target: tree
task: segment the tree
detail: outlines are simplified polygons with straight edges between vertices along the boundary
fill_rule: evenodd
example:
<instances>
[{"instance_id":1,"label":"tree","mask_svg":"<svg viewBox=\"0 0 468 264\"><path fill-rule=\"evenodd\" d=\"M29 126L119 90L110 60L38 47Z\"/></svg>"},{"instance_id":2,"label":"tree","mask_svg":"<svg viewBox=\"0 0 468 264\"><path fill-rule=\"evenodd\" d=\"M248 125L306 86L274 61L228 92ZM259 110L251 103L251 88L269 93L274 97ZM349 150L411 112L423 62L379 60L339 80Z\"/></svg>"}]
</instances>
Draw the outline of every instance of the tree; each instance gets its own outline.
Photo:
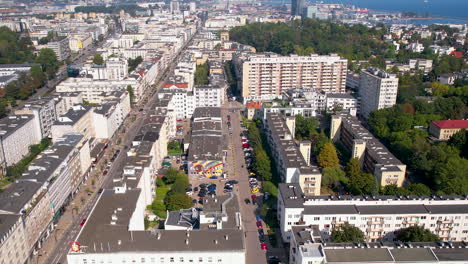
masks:
<instances>
[{"instance_id":1,"label":"tree","mask_svg":"<svg viewBox=\"0 0 468 264\"><path fill-rule=\"evenodd\" d=\"M35 65L31 67L30 73L33 81L34 88L36 88L36 89L43 86L45 83L47 79L47 77L43 71L42 70L40 66L36 65Z\"/></svg>"},{"instance_id":2,"label":"tree","mask_svg":"<svg viewBox=\"0 0 468 264\"><path fill-rule=\"evenodd\" d=\"M402 187L398 187L397 185L393 184L384 186L381 192L384 195L407 195L411 193L406 189Z\"/></svg>"},{"instance_id":3,"label":"tree","mask_svg":"<svg viewBox=\"0 0 468 264\"><path fill-rule=\"evenodd\" d=\"M196 66L195 79L195 85L206 85L209 83L208 79L209 71L208 64L205 62L204 64L198 65Z\"/></svg>"},{"instance_id":4,"label":"tree","mask_svg":"<svg viewBox=\"0 0 468 264\"><path fill-rule=\"evenodd\" d=\"M270 181L264 181L262 186L262 190L264 193L267 192L271 195L277 198L278 194L278 188Z\"/></svg>"},{"instance_id":5,"label":"tree","mask_svg":"<svg viewBox=\"0 0 468 264\"><path fill-rule=\"evenodd\" d=\"M345 169L346 175L349 178L358 177L361 173L361 166L359 161L358 158L351 158L346 165Z\"/></svg>"},{"instance_id":6,"label":"tree","mask_svg":"<svg viewBox=\"0 0 468 264\"><path fill-rule=\"evenodd\" d=\"M128 71L129 73L136 69L137 66L141 63L142 63L143 59L141 56L139 56L134 59L129 58L128 61Z\"/></svg>"},{"instance_id":7,"label":"tree","mask_svg":"<svg viewBox=\"0 0 468 264\"><path fill-rule=\"evenodd\" d=\"M318 162L319 165L324 168L329 167L337 166L339 164L339 160L334 145L331 143L326 143L323 147L319 154L317 158Z\"/></svg>"},{"instance_id":8,"label":"tree","mask_svg":"<svg viewBox=\"0 0 468 264\"><path fill-rule=\"evenodd\" d=\"M328 167L323 169L322 172L322 186L327 186L333 189L340 185L342 183L346 184L348 182L348 178L346 178L346 176L345 172L341 170L339 166L334 166L332 167Z\"/></svg>"},{"instance_id":9,"label":"tree","mask_svg":"<svg viewBox=\"0 0 468 264\"><path fill-rule=\"evenodd\" d=\"M318 155L321 151L324 145L328 143L331 143L331 140L327 137L323 131L319 132L321 133L315 133L311 135L312 147L312 152L316 155Z\"/></svg>"},{"instance_id":10,"label":"tree","mask_svg":"<svg viewBox=\"0 0 468 264\"><path fill-rule=\"evenodd\" d=\"M59 64L55 53L52 49L46 48L40 50L39 56L37 56L35 60L36 62L41 64L42 68L43 71L47 73L49 79L51 79L55 77L55 73L56 73L59 67Z\"/></svg>"},{"instance_id":11,"label":"tree","mask_svg":"<svg viewBox=\"0 0 468 264\"><path fill-rule=\"evenodd\" d=\"M440 238L429 230L421 226L412 226L407 228L401 229L395 232L395 235L397 239L403 242L431 242L440 241Z\"/></svg>"},{"instance_id":12,"label":"tree","mask_svg":"<svg viewBox=\"0 0 468 264\"><path fill-rule=\"evenodd\" d=\"M448 144L460 150L461 157L468 158L468 130L464 129L462 129L455 134L449 139Z\"/></svg>"},{"instance_id":13,"label":"tree","mask_svg":"<svg viewBox=\"0 0 468 264\"><path fill-rule=\"evenodd\" d=\"M128 85L127 87L127 91L129 94L130 98L130 102L133 103L134 101L135 96L134 91L131 85Z\"/></svg>"},{"instance_id":14,"label":"tree","mask_svg":"<svg viewBox=\"0 0 468 264\"><path fill-rule=\"evenodd\" d=\"M338 243L349 242L361 242L365 241L365 238L364 234L359 228L349 224L350 223L345 223L334 228L331 233L331 238L332 242Z\"/></svg>"},{"instance_id":15,"label":"tree","mask_svg":"<svg viewBox=\"0 0 468 264\"><path fill-rule=\"evenodd\" d=\"M429 187L424 184L420 183L413 183L408 186L408 189L411 194L416 195L426 196L431 194L431 191Z\"/></svg>"},{"instance_id":16,"label":"tree","mask_svg":"<svg viewBox=\"0 0 468 264\"><path fill-rule=\"evenodd\" d=\"M102 56L100 54L96 54L93 58L93 63L97 65L102 65L104 64L104 60Z\"/></svg>"},{"instance_id":17,"label":"tree","mask_svg":"<svg viewBox=\"0 0 468 264\"><path fill-rule=\"evenodd\" d=\"M296 115L295 119L296 123L295 132L295 138L299 140L308 139L310 139L313 134L316 133L319 126L319 123L317 119L313 118L306 118L301 115Z\"/></svg>"},{"instance_id":18,"label":"tree","mask_svg":"<svg viewBox=\"0 0 468 264\"><path fill-rule=\"evenodd\" d=\"M366 173L360 173L360 174L349 178L347 187L352 194L357 195L362 195L371 194L375 192L376 191L376 187L374 177L372 174Z\"/></svg>"},{"instance_id":19,"label":"tree","mask_svg":"<svg viewBox=\"0 0 468 264\"><path fill-rule=\"evenodd\" d=\"M167 210L172 211L176 211L182 209L186 209L192 207L192 200L189 196L184 193L171 192L169 193L168 193L165 199L165 203Z\"/></svg>"},{"instance_id":20,"label":"tree","mask_svg":"<svg viewBox=\"0 0 468 264\"><path fill-rule=\"evenodd\" d=\"M271 162L266 152L261 148L256 148L255 153L255 159L254 170L261 176L263 181L269 181L272 179L271 166Z\"/></svg>"},{"instance_id":21,"label":"tree","mask_svg":"<svg viewBox=\"0 0 468 264\"><path fill-rule=\"evenodd\" d=\"M175 182L177 177L179 173L180 172L173 168L169 168L166 172L164 178L165 176L165 181L167 184L171 184Z\"/></svg>"}]
</instances>

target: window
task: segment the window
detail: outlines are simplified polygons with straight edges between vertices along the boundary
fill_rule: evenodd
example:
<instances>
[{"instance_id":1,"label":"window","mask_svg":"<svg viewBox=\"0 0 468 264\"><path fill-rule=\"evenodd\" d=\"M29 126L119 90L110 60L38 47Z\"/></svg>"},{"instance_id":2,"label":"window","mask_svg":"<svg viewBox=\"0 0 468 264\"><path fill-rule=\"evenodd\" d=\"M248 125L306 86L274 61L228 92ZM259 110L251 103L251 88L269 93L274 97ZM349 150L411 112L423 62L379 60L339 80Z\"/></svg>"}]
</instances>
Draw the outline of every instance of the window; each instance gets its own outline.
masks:
<instances>
[{"instance_id":1,"label":"window","mask_svg":"<svg viewBox=\"0 0 468 264\"><path fill-rule=\"evenodd\" d=\"M174 257L170 257L170 262L174 262Z\"/></svg>"}]
</instances>

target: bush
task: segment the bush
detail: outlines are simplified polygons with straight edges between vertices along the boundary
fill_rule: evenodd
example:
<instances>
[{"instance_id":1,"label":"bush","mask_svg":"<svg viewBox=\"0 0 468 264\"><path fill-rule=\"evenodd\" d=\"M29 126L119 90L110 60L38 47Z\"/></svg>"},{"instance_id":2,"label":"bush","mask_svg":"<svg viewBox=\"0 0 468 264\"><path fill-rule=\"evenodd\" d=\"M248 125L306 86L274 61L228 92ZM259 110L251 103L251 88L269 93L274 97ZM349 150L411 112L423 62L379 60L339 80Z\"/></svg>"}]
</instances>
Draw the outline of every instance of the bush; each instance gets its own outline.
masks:
<instances>
[{"instance_id":1,"label":"bush","mask_svg":"<svg viewBox=\"0 0 468 264\"><path fill-rule=\"evenodd\" d=\"M331 235L331 239L332 241L337 243L346 242L360 242L364 241L364 234L359 228L349 224L350 223L346 223L344 224L339 226L333 229Z\"/></svg>"},{"instance_id":2,"label":"bush","mask_svg":"<svg viewBox=\"0 0 468 264\"><path fill-rule=\"evenodd\" d=\"M157 177L156 181L156 185L157 187L161 187L165 186L164 180L162 178L158 177Z\"/></svg>"},{"instance_id":3,"label":"bush","mask_svg":"<svg viewBox=\"0 0 468 264\"><path fill-rule=\"evenodd\" d=\"M272 182L268 181L264 181L263 184L263 192L268 192L268 193L276 198L277 198L278 194L278 189Z\"/></svg>"},{"instance_id":4,"label":"bush","mask_svg":"<svg viewBox=\"0 0 468 264\"><path fill-rule=\"evenodd\" d=\"M427 229L424 228L420 226L412 226L407 228L401 229L395 232L396 238L401 241L404 242L429 242L440 241L440 238Z\"/></svg>"},{"instance_id":5,"label":"bush","mask_svg":"<svg viewBox=\"0 0 468 264\"><path fill-rule=\"evenodd\" d=\"M192 200L189 196L184 193L182 193L170 192L166 197L165 202L167 210L172 211L176 211L182 209L186 209L192 207Z\"/></svg>"}]
</instances>

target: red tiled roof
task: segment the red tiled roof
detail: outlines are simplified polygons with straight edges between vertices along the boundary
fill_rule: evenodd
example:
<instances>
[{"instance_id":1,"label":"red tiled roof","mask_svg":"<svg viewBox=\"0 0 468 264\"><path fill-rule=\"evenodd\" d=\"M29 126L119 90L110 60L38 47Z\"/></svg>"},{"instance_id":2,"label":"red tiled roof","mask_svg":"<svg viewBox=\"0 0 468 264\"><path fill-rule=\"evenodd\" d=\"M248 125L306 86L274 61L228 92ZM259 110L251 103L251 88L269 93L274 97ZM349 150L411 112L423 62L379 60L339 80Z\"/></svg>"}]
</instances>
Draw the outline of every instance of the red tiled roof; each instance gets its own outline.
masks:
<instances>
[{"instance_id":1,"label":"red tiled roof","mask_svg":"<svg viewBox=\"0 0 468 264\"><path fill-rule=\"evenodd\" d=\"M174 86L178 88L188 88L188 84L186 83L165 83L164 86L164 88L170 88Z\"/></svg>"},{"instance_id":2,"label":"red tiled roof","mask_svg":"<svg viewBox=\"0 0 468 264\"><path fill-rule=\"evenodd\" d=\"M261 109L262 104L261 100L260 102L256 102L252 101L246 104L246 108L251 109Z\"/></svg>"},{"instance_id":3,"label":"red tiled roof","mask_svg":"<svg viewBox=\"0 0 468 264\"><path fill-rule=\"evenodd\" d=\"M433 121L433 124L440 128L447 129L464 129L462 128L468 129L468 120L442 120L440 121Z\"/></svg>"},{"instance_id":4,"label":"red tiled roof","mask_svg":"<svg viewBox=\"0 0 468 264\"><path fill-rule=\"evenodd\" d=\"M449 54L457 58L463 58L463 52L457 51L453 51Z\"/></svg>"}]
</instances>

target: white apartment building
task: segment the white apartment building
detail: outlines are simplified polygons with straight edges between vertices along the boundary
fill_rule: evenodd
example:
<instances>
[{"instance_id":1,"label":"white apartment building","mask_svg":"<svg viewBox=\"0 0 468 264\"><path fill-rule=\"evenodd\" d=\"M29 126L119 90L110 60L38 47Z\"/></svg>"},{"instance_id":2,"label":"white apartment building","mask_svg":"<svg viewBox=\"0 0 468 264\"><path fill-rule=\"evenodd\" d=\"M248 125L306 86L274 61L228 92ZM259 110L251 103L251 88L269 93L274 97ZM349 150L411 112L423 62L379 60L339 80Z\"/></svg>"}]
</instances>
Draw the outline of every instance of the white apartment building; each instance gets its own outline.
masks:
<instances>
[{"instance_id":1,"label":"white apartment building","mask_svg":"<svg viewBox=\"0 0 468 264\"><path fill-rule=\"evenodd\" d=\"M140 84L137 79L117 80L94 80L91 78L68 78L56 86L56 91L61 93L64 92L82 92L82 99L87 101L90 103L99 103L100 98L100 94L104 92L111 92L121 90L123 89L126 90L128 85L130 85L135 93L136 99L140 97L142 92L140 88Z\"/></svg>"},{"instance_id":2,"label":"white apartment building","mask_svg":"<svg viewBox=\"0 0 468 264\"><path fill-rule=\"evenodd\" d=\"M193 94L196 107L221 107L224 101L224 95L225 91L222 87L207 85L203 86L195 86Z\"/></svg>"},{"instance_id":3,"label":"white apartment building","mask_svg":"<svg viewBox=\"0 0 468 264\"><path fill-rule=\"evenodd\" d=\"M297 88L311 88L321 90L328 93L341 93L345 92L347 68L347 60L335 54L327 56L320 56L316 54L312 54L309 56L299 56L295 55L287 56L282 56L272 53L264 53L260 54L250 53L234 54L233 59L239 81L239 86L245 101L250 101L251 97L265 97L278 96L288 89Z\"/></svg>"},{"instance_id":4,"label":"white apartment building","mask_svg":"<svg viewBox=\"0 0 468 264\"><path fill-rule=\"evenodd\" d=\"M83 34L73 34L69 36L69 46L71 51L74 52L78 52L81 50L86 48L92 44L93 39L91 34L85 33Z\"/></svg>"},{"instance_id":5,"label":"white apartment building","mask_svg":"<svg viewBox=\"0 0 468 264\"><path fill-rule=\"evenodd\" d=\"M468 199L464 196L418 196L414 195L406 196L352 196L348 195L334 196L310 196L304 195L299 184L289 183L280 183L278 199L278 217L283 238L286 242L291 240L291 227L296 226L317 226L323 239L327 241L333 229L341 224L348 223L357 227L364 233L367 241L375 241L379 240L394 241L394 232L400 229L416 225L422 226L438 236L445 241L466 241L468 237Z\"/></svg>"},{"instance_id":6,"label":"white apartment building","mask_svg":"<svg viewBox=\"0 0 468 264\"><path fill-rule=\"evenodd\" d=\"M128 63L126 59L122 58L108 58L104 65L93 65L90 69L89 73L93 76L93 79L98 80L124 80L128 75Z\"/></svg>"},{"instance_id":7,"label":"white apartment building","mask_svg":"<svg viewBox=\"0 0 468 264\"><path fill-rule=\"evenodd\" d=\"M341 94L337 94L329 93L331 94L326 94L325 107L326 110L329 111L333 109L341 108L343 110L355 109L357 113L358 112L360 107L359 100L350 94L343 93Z\"/></svg>"},{"instance_id":8,"label":"white apartment building","mask_svg":"<svg viewBox=\"0 0 468 264\"><path fill-rule=\"evenodd\" d=\"M57 40L48 42L47 44L47 48L52 49L55 53L57 57L57 60L62 61L66 59L70 56L70 50L69 41L68 37L61 37L63 38Z\"/></svg>"},{"instance_id":9,"label":"white apartment building","mask_svg":"<svg viewBox=\"0 0 468 264\"><path fill-rule=\"evenodd\" d=\"M187 91L187 89L175 88L170 89L164 89L158 94L159 96L172 95L171 102L169 106L174 112L177 119L191 118L196 107L193 94L192 92Z\"/></svg>"},{"instance_id":10,"label":"white apartment building","mask_svg":"<svg viewBox=\"0 0 468 264\"><path fill-rule=\"evenodd\" d=\"M56 104L55 106L56 108L57 117L62 115L64 114L71 109L74 105L79 104L83 104L82 92L56 92L53 94Z\"/></svg>"},{"instance_id":11,"label":"white apartment building","mask_svg":"<svg viewBox=\"0 0 468 264\"><path fill-rule=\"evenodd\" d=\"M74 105L67 113L63 115L58 117L54 123L51 129L52 139L54 142L60 138L64 135L70 133L78 133L84 135L85 139L89 139L96 136L95 131L93 124L92 111L92 107L84 105Z\"/></svg>"},{"instance_id":12,"label":"white apartment building","mask_svg":"<svg viewBox=\"0 0 468 264\"><path fill-rule=\"evenodd\" d=\"M15 111L15 114L29 114L34 116L35 128L36 137L41 139L47 137L51 137L51 127L53 123L57 118L56 105L54 98L50 97L45 97L26 102L22 108Z\"/></svg>"},{"instance_id":13,"label":"white apartment building","mask_svg":"<svg viewBox=\"0 0 468 264\"><path fill-rule=\"evenodd\" d=\"M423 51L424 51L424 45L420 43L416 42L414 43L412 43L407 46L407 49L411 51L411 52L420 53Z\"/></svg>"},{"instance_id":14,"label":"white apartment building","mask_svg":"<svg viewBox=\"0 0 468 264\"><path fill-rule=\"evenodd\" d=\"M95 129L97 138L104 138L109 139L113 136L115 132L123 123L123 122L129 113L131 109L130 102L130 97L127 91L118 91L111 93L103 93L102 95L103 99L101 105L95 108L93 114L93 125Z\"/></svg>"},{"instance_id":15,"label":"white apartment building","mask_svg":"<svg viewBox=\"0 0 468 264\"><path fill-rule=\"evenodd\" d=\"M357 242L341 243L332 243L322 241L318 227L314 225L306 227L302 226L293 226L289 254L289 264L349 264L353 263L366 264L384 263L393 264L403 263L422 264L443 264L464 263L468 262L466 242L408 242L404 243L400 242L371 242L361 243Z\"/></svg>"},{"instance_id":16,"label":"white apartment building","mask_svg":"<svg viewBox=\"0 0 468 264\"><path fill-rule=\"evenodd\" d=\"M0 214L0 218L2 225L2 231L0 234L0 256L4 261L8 260L8 263L24 263L28 259L29 255L29 251L25 227L21 215L17 214Z\"/></svg>"},{"instance_id":17,"label":"white apartment building","mask_svg":"<svg viewBox=\"0 0 468 264\"><path fill-rule=\"evenodd\" d=\"M365 70L362 70L360 76L360 83L359 94L362 99L361 102L361 115L367 118L372 111L385 108L389 108L396 104L398 88L398 79L395 75L374 67L372 67Z\"/></svg>"},{"instance_id":18,"label":"white apartment building","mask_svg":"<svg viewBox=\"0 0 468 264\"><path fill-rule=\"evenodd\" d=\"M26 155L29 153L29 146L39 143L41 139L37 133L36 125L33 115L10 115L0 120L0 141L1 145L0 160L0 166L2 170L9 166L13 165L21 160Z\"/></svg>"}]
</instances>

